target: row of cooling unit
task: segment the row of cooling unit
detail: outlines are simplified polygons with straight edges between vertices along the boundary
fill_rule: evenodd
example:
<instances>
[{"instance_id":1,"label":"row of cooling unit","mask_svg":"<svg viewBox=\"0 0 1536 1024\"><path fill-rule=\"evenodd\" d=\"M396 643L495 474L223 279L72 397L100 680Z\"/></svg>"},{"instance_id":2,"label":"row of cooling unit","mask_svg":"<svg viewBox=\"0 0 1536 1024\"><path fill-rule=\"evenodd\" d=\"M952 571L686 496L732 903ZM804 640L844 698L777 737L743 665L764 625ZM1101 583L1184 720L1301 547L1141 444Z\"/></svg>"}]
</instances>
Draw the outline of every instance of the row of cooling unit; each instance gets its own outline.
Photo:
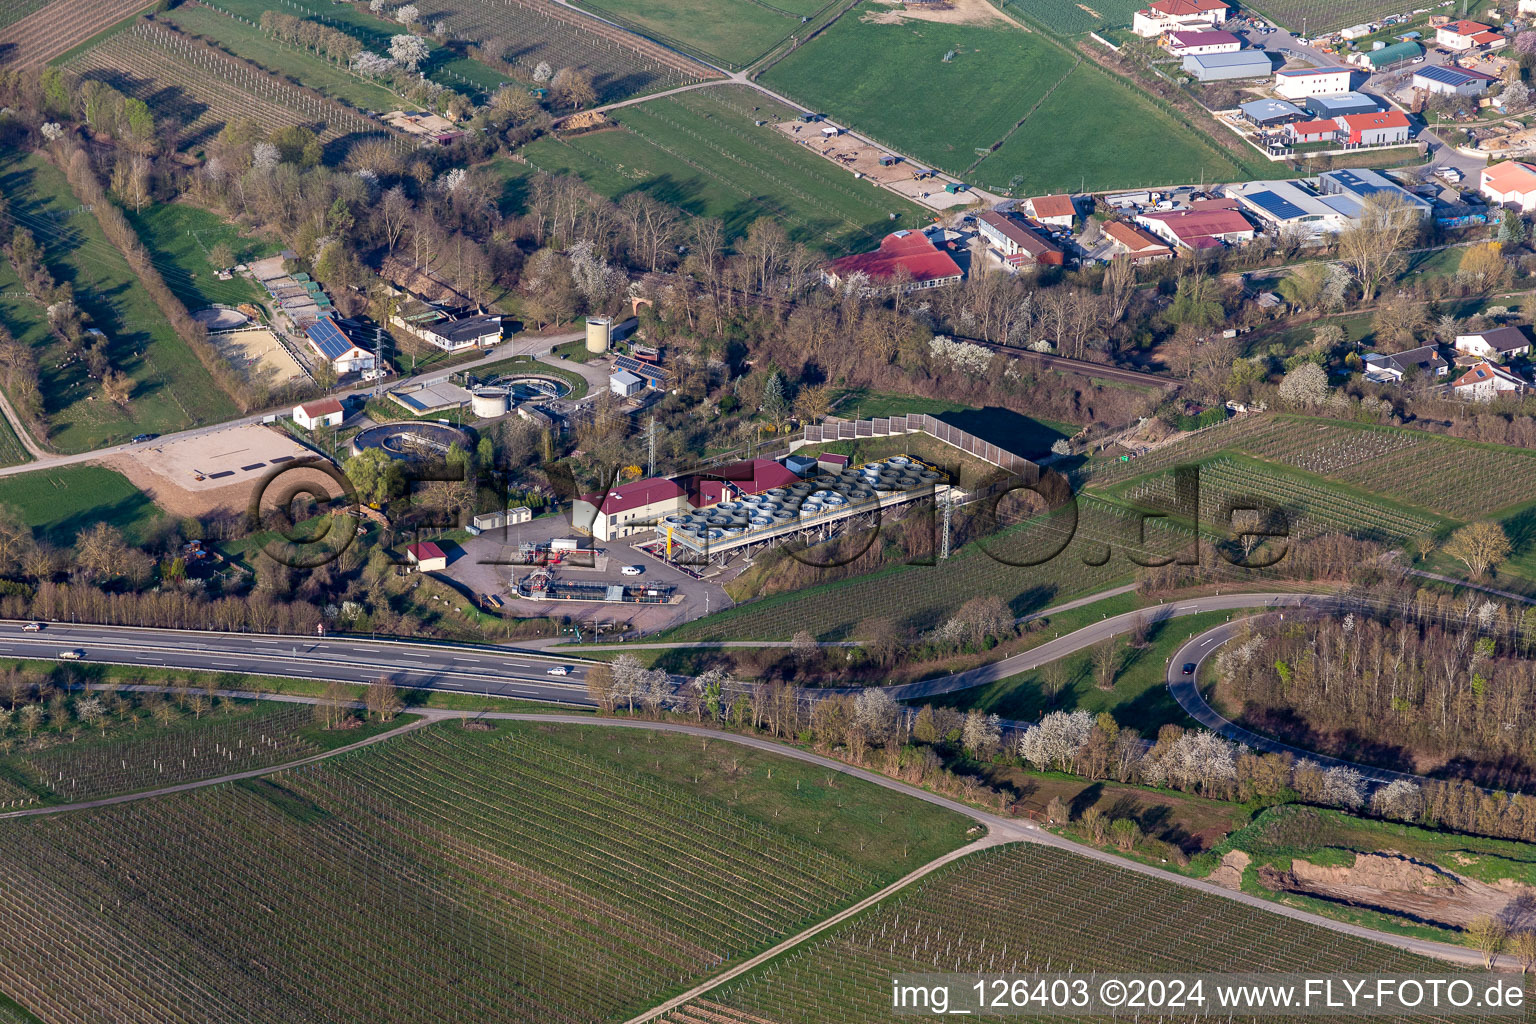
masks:
<instances>
[{"instance_id":1,"label":"row of cooling unit","mask_svg":"<svg viewBox=\"0 0 1536 1024\"><path fill-rule=\"evenodd\" d=\"M720 541L762 530L791 526L805 520L862 507L869 503L881 503L904 492L930 488L943 481L943 475L923 462L904 456L893 456L881 461L845 469L835 474L822 473L816 477L691 512L665 516L661 526L679 538L703 541Z\"/></svg>"}]
</instances>

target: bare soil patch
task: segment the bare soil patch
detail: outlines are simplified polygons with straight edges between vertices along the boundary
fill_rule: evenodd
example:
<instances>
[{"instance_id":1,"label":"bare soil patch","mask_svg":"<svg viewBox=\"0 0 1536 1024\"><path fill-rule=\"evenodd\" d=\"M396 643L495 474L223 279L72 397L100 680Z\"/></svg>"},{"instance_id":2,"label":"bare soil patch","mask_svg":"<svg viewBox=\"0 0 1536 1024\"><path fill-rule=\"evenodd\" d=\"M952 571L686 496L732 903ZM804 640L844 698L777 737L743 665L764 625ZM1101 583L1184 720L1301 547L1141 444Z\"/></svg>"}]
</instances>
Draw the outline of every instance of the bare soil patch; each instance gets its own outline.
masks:
<instances>
[{"instance_id":1,"label":"bare soil patch","mask_svg":"<svg viewBox=\"0 0 1536 1024\"><path fill-rule=\"evenodd\" d=\"M883 11L867 11L860 19L866 22L880 24L900 24L910 21L923 21L946 24L962 24L983 25L1001 22L1018 25L984 0L945 0L947 2L907 4L899 0L877 0L880 4L891 9Z\"/></svg>"},{"instance_id":2,"label":"bare soil patch","mask_svg":"<svg viewBox=\"0 0 1536 1024\"><path fill-rule=\"evenodd\" d=\"M1232 850L1223 856L1219 865L1206 879L1211 882L1233 890L1240 890L1244 872L1251 862L1249 855L1242 850Z\"/></svg>"},{"instance_id":3,"label":"bare soil patch","mask_svg":"<svg viewBox=\"0 0 1536 1024\"><path fill-rule=\"evenodd\" d=\"M221 510L245 510L266 479L299 459L314 457L314 453L286 435L268 426L245 424L166 443L151 442L103 459L102 463L123 474L161 508L175 515L202 515ZM290 490L294 484L310 484L334 495L341 489L328 475L314 470L287 469L273 492ZM266 495L263 503L270 504L271 493Z\"/></svg>"},{"instance_id":4,"label":"bare soil patch","mask_svg":"<svg viewBox=\"0 0 1536 1024\"><path fill-rule=\"evenodd\" d=\"M1536 920L1536 888L1508 880L1492 885L1389 851L1381 853L1357 854L1353 865L1317 865L1296 857L1289 872L1266 866L1259 869L1260 882L1272 890L1307 895L1355 907L1380 911L1418 922L1460 929L1479 916L1488 915L1516 926Z\"/></svg>"}]
</instances>

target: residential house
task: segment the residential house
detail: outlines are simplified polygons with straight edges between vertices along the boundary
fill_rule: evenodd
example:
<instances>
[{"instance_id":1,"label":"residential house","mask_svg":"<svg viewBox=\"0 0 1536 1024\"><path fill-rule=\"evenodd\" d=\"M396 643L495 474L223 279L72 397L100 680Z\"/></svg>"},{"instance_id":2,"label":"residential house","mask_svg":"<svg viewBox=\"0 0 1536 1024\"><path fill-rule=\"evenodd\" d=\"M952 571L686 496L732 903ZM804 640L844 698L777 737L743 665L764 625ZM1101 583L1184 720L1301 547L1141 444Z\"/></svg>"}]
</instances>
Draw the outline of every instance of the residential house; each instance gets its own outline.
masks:
<instances>
[{"instance_id":1,"label":"residential house","mask_svg":"<svg viewBox=\"0 0 1536 1024\"><path fill-rule=\"evenodd\" d=\"M1242 47L1242 41L1239 37L1228 32L1217 30L1188 30L1169 33L1165 38L1163 44L1172 56L1181 56L1238 52Z\"/></svg>"},{"instance_id":2,"label":"residential house","mask_svg":"<svg viewBox=\"0 0 1536 1024\"><path fill-rule=\"evenodd\" d=\"M1007 214L996 211L986 211L977 216L977 224L980 235L999 253L1003 261L1016 268L1029 264L1060 266L1065 263L1065 252L1044 234L1018 219Z\"/></svg>"},{"instance_id":3,"label":"residential house","mask_svg":"<svg viewBox=\"0 0 1536 1024\"><path fill-rule=\"evenodd\" d=\"M1472 70L1449 65L1429 66L1415 72L1412 78L1412 87L1433 94L1471 97L1483 94L1491 83L1498 81L1494 76Z\"/></svg>"},{"instance_id":4,"label":"residential house","mask_svg":"<svg viewBox=\"0 0 1536 1024\"><path fill-rule=\"evenodd\" d=\"M1103 232L1116 251L1128 255L1132 263L1154 262L1174 258L1173 250L1156 237L1133 225L1122 221L1111 220L1104 223Z\"/></svg>"},{"instance_id":5,"label":"residential house","mask_svg":"<svg viewBox=\"0 0 1536 1024\"><path fill-rule=\"evenodd\" d=\"M1347 67L1325 67L1321 68L1286 69L1275 72L1274 90L1277 95L1290 99L1301 99L1312 96L1344 94L1350 92L1353 70Z\"/></svg>"},{"instance_id":6,"label":"residential house","mask_svg":"<svg viewBox=\"0 0 1536 1024\"><path fill-rule=\"evenodd\" d=\"M1531 352L1531 342L1520 328L1515 326L1502 326L1488 330L1455 336L1454 346L1457 352L1504 362L1521 355L1529 356Z\"/></svg>"},{"instance_id":7,"label":"residential house","mask_svg":"<svg viewBox=\"0 0 1536 1024\"><path fill-rule=\"evenodd\" d=\"M1436 29L1435 41L1439 45L1452 50L1465 51L1479 47L1502 43L1505 39L1503 35L1493 30L1491 26L1468 20L1448 22Z\"/></svg>"},{"instance_id":8,"label":"residential house","mask_svg":"<svg viewBox=\"0 0 1536 1024\"><path fill-rule=\"evenodd\" d=\"M1385 112L1347 115L1336 119L1340 125L1340 142L1348 146L1373 146L1402 144L1409 142L1410 122L1402 111L1393 109Z\"/></svg>"},{"instance_id":9,"label":"residential house","mask_svg":"<svg viewBox=\"0 0 1536 1024\"><path fill-rule=\"evenodd\" d=\"M1522 394L1528 386L1523 379L1496 365L1486 361L1479 361L1471 366L1451 384L1451 394L1464 400L1486 402L1505 396Z\"/></svg>"},{"instance_id":10,"label":"residential house","mask_svg":"<svg viewBox=\"0 0 1536 1024\"><path fill-rule=\"evenodd\" d=\"M1481 169L1479 191L1492 202L1499 205L1511 205L1527 213L1536 210L1536 165L1514 161L1506 161Z\"/></svg>"},{"instance_id":11,"label":"residential house","mask_svg":"<svg viewBox=\"0 0 1536 1024\"><path fill-rule=\"evenodd\" d=\"M950 254L936 245L922 231L902 230L886 236L876 251L845 256L822 267L822 280L835 290L851 279L859 280L864 291L877 294L942 287L958 283L963 279L963 273Z\"/></svg>"},{"instance_id":12,"label":"residential house","mask_svg":"<svg viewBox=\"0 0 1536 1024\"><path fill-rule=\"evenodd\" d=\"M445 554L438 545L430 541L424 541L407 546L406 551L407 560L416 567L418 571L427 572L446 570L447 559Z\"/></svg>"},{"instance_id":13,"label":"residential house","mask_svg":"<svg viewBox=\"0 0 1536 1024\"><path fill-rule=\"evenodd\" d=\"M1072 229L1076 216L1076 210L1073 198L1069 195L1054 195L1027 199L1025 203L1034 219L1041 224L1067 229Z\"/></svg>"},{"instance_id":14,"label":"residential house","mask_svg":"<svg viewBox=\"0 0 1536 1024\"><path fill-rule=\"evenodd\" d=\"M1228 10L1226 0L1155 0L1146 9L1134 12L1132 29L1135 34L1144 38L1155 39L1168 32L1187 30L1201 30L1215 27L1226 21Z\"/></svg>"},{"instance_id":15,"label":"residential house","mask_svg":"<svg viewBox=\"0 0 1536 1024\"><path fill-rule=\"evenodd\" d=\"M1218 209L1191 210L1140 213L1135 219L1137 223L1174 245L1192 249L1216 248L1223 244L1234 245L1251 240L1257 234L1252 224L1238 211Z\"/></svg>"},{"instance_id":16,"label":"residential house","mask_svg":"<svg viewBox=\"0 0 1536 1024\"><path fill-rule=\"evenodd\" d=\"M1372 382L1398 384L1411 375L1424 379L1436 379L1444 376L1449 372L1451 364L1432 344L1403 352L1391 354L1370 354L1365 357L1366 369L1363 376Z\"/></svg>"},{"instance_id":17,"label":"residential house","mask_svg":"<svg viewBox=\"0 0 1536 1024\"><path fill-rule=\"evenodd\" d=\"M313 402L297 405L293 412L294 422L308 431L320 426L334 427L340 426L345 417L345 411L340 401L333 396Z\"/></svg>"},{"instance_id":18,"label":"residential house","mask_svg":"<svg viewBox=\"0 0 1536 1024\"><path fill-rule=\"evenodd\" d=\"M377 359L374 353L362 347L353 340L351 334L359 325L336 317L332 314L325 314L307 329L306 336L311 347L322 357L329 362L338 375L373 370L377 365Z\"/></svg>"}]
</instances>

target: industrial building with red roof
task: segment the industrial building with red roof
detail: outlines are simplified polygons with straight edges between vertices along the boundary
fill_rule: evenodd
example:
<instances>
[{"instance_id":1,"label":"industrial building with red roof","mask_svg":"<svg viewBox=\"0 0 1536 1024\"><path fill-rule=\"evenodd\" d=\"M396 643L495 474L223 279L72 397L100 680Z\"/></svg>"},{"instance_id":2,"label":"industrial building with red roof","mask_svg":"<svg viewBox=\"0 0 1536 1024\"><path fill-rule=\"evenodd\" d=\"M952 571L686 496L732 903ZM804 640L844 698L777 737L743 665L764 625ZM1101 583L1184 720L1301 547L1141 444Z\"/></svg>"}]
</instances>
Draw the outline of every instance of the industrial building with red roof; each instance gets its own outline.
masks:
<instances>
[{"instance_id":1,"label":"industrial building with red roof","mask_svg":"<svg viewBox=\"0 0 1536 1024\"><path fill-rule=\"evenodd\" d=\"M905 291L947 286L962 281L963 273L953 258L921 231L903 230L887 235L876 251L850 255L830 262L822 268L822 279L833 289L859 274L866 279L870 290L877 292L898 290Z\"/></svg>"},{"instance_id":2,"label":"industrial building with red roof","mask_svg":"<svg viewBox=\"0 0 1536 1024\"><path fill-rule=\"evenodd\" d=\"M1174 244L1194 249L1210 248L1224 244L1237 244L1251 239L1257 234L1251 223L1240 213L1233 210L1211 209L1207 210L1181 210L1145 213L1137 216L1137 222L1162 238Z\"/></svg>"},{"instance_id":3,"label":"industrial building with red roof","mask_svg":"<svg viewBox=\"0 0 1536 1024\"><path fill-rule=\"evenodd\" d=\"M1391 144L1408 141L1410 125L1407 115L1400 110L1393 109L1385 112L1344 115L1336 119L1340 126L1340 141L1353 145L1374 145Z\"/></svg>"}]
</instances>

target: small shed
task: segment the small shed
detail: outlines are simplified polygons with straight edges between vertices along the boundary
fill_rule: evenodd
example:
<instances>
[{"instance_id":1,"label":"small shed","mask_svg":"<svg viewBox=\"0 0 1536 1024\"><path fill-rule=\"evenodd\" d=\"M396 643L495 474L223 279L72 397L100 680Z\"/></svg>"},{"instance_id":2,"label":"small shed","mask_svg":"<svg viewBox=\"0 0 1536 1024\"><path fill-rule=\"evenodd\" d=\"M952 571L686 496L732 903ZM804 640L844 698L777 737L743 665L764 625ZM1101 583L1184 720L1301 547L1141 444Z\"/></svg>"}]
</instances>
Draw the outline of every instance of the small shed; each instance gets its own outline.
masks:
<instances>
[{"instance_id":1,"label":"small shed","mask_svg":"<svg viewBox=\"0 0 1536 1024\"><path fill-rule=\"evenodd\" d=\"M820 468L834 472L838 472L846 468L849 464L849 456L831 453L824 453L817 457L817 463Z\"/></svg>"},{"instance_id":2,"label":"small shed","mask_svg":"<svg viewBox=\"0 0 1536 1024\"><path fill-rule=\"evenodd\" d=\"M791 455L784 459L784 466L798 476L803 477L815 471L818 467L818 460L815 456Z\"/></svg>"},{"instance_id":3,"label":"small shed","mask_svg":"<svg viewBox=\"0 0 1536 1024\"><path fill-rule=\"evenodd\" d=\"M407 560L420 571L425 572L440 571L446 569L447 561L445 553L434 543L429 541L426 541L410 545L406 549Z\"/></svg>"},{"instance_id":4,"label":"small shed","mask_svg":"<svg viewBox=\"0 0 1536 1024\"><path fill-rule=\"evenodd\" d=\"M887 167L894 166L898 161L898 157L888 154L883 154L878 159L879 166Z\"/></svg>"},{"instance_id":5,"label":"small shed","mask_svg":"<svg viewBox=\"0 0 1536 1024\"><path fill-rule=\"evenodd\" d=\"M345 418L344 409L340 401L332 396L318 401L298 405L294 408L293 418L296 424L305 429L312 430L319 426L339 427Z\"/></svg>"},{"instance_id":6,"label":"small shed","mask_svg":"<svg viewBox=\"0 0 1536 1024\"><path fill-rule=\"evenodd\" d=\"M610 389L616 395L622 398L631 397L644 389L645 383L641 377L627 370L619 369L610 376Z\"/></svg>"},{"instance_id":7,"label":"small shed","mask_svg":"<svg viewBox=\"0 0 1536 1024\"><path fill-rule=\"evenodd\" d=\"M835 126L828 124L821 127L821 134L826 138L831 138L840 135L842 130Z\"/></svg>"}]
</instances>

